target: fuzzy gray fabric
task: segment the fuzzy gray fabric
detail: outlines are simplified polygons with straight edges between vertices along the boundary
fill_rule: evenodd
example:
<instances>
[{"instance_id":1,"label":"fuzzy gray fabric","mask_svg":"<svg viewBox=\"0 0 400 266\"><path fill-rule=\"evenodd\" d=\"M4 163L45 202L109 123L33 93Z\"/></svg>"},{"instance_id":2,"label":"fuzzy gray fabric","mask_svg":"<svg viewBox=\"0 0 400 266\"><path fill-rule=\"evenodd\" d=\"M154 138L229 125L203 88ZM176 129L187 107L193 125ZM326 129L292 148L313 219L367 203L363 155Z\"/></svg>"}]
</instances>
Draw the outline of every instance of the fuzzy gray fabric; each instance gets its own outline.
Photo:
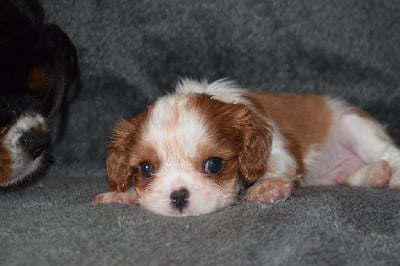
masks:
<instances>
[{"instance_id":1,"label":"fuzzy gray fabric","mask_svg":"<svg viewBox=\"0 0 400 266\"><path fill-rule=\"evenodd\" d=\"M82 178L47 178L35 186L1 195L0 230L0 256L2 265L398 265L400 258L399 203L399 191L339 187L331 188L311 188L296 190L294 195L286 202L269 205L252 204L244 202L216 213L197 217L175 218L152 215L137 207L117 205L102 206L88 204L89 199L100 190L106 189L103 178L86 177Z\"/></svg>"},{"instance_id":2,"label":"fuzzy gray fabric","mask_svg":"<svg viewBox=\"0 0 400 266\"><path fill-rule=\"evenodd\" d=\"M397 265L400 261L400 190L332 187L297 189L287 202L270 205L260 205L243 202L214 214L179 219L152 215L137 207L114 205L93 205L89 202L98 193L106 190L104 160L113 124L118 120L136 115L160 95L174 87L179 76L214 79L229 77L246 87L281 91L322 93L344 98L366 109L383 122L396 140L400 141L400 107L400 1L392 0L283 1L273 0L187 0L83 1L45 0L44 4L49 20L61 25L77 46L81 65L81 92L70 106L70 115L63 140L54 146L57 162L47 177L16 191L0 191L0 263L4 265L281 265ZM56 122L52 133L57 134Z\"/></svg>"}]
</instances>

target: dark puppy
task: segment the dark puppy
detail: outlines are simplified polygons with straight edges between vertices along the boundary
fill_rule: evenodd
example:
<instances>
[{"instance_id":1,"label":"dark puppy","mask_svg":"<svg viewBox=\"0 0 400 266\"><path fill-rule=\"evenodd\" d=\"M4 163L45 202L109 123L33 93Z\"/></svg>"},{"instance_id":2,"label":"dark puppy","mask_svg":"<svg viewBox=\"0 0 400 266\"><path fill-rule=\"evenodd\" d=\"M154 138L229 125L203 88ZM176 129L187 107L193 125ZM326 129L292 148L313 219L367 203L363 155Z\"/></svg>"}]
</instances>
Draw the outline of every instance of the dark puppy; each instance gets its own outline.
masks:
<instances>
[{"instance_id":1,"label":"dark puppy","mask_svg":"<svg viewBox=\"0 0 400 266\"><path fill-rule=\"evenodd\" d=\"M5 186L16 183L25 179L44 175L53 160L50 154L50 137L47 124L49 120L60 108L63 104L68 87L77 80L78 70L76 49L65 33L58 26L44 22L44 10L37 0L0 0L0 139L0 186Z\"/></svg>"}]
</instances>

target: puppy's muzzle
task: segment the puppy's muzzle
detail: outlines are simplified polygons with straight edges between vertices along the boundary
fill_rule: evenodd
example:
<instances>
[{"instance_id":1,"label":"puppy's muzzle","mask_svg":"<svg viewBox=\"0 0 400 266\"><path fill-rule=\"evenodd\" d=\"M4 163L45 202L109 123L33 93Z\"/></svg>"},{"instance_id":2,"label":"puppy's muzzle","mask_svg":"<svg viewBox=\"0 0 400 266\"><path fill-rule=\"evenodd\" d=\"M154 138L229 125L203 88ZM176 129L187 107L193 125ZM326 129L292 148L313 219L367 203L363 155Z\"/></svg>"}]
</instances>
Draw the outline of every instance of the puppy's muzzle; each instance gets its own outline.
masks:
<instances>
[{"instance_id":1,"label":"puppy's muzzle","mask_svg":"<svg viewBox=\"0 0 400 266\"><path fill-rule=\"evenodd\" d=\"M46 132L38 131L32 131L24 133L21 137L19 141L26 151L31 155L32 159L33 160L40 156L43 152L49 148L50 142L50 134Z\"/></svg>"},{"instance_id":2,"label":"puppy's muzzle","mask_svg":"<svg viewBox=\"0 0 400 266\"><path fill-rule=\"evenodd\" d=\"M171 205L175 208L182 212L183 208L185 208L188 204L189 193L187 189L185 188L181 188L181 189L177 191L173 191L170 196L171 201Z\"/></svg>"}]
</instances>

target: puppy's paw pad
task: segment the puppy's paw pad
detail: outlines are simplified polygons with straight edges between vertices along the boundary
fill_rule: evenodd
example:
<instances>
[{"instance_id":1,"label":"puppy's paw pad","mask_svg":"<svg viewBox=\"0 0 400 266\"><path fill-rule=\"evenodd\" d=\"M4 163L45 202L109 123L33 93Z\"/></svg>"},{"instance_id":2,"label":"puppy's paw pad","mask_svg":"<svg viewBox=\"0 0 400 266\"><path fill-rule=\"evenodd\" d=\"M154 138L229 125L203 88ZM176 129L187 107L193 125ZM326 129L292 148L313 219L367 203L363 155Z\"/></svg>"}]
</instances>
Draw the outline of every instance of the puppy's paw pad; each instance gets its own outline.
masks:
<instances>
[{"instance_id":1,"label":"puppy's paw pad","mask_svg":"<svg viewBox=\"0 0 400 266\"><path fill-rule=\"evenodd\" d=\"M392 175L389 163L387 161L383 160L382 161L376 162L372 167L370 174L370 186L375 187L382 187L386 186L389 182Z\"/></svg>"},{"instance_id":2,"label":"puppy's paw pad","mask_svg":"<svg viewBox=\"0 0 400 266\"><path fill-rule=\"evenodd\" d=\"M266 180L259 183L254 184L247 192L246 197L247 200L253 202L266 203L270 203L282 201L286 200L291 194L292 190L292 184L286 181L281 180L277 179L273 179L269 180Z\"/></svg>"},{"instance_id":3,"label":"puppy's paw pad","mask_svg":"<svg viewBox=\"0 0 400 266\"><path fill-rule=\"evenodd\" d=\"M136 204L137 200L135 196L130 193L126 192L108 192L106 193L102 193L98 195L93 199L93 203L113 203L128 204L132 205Z\"/></svg>"}]
</instances>

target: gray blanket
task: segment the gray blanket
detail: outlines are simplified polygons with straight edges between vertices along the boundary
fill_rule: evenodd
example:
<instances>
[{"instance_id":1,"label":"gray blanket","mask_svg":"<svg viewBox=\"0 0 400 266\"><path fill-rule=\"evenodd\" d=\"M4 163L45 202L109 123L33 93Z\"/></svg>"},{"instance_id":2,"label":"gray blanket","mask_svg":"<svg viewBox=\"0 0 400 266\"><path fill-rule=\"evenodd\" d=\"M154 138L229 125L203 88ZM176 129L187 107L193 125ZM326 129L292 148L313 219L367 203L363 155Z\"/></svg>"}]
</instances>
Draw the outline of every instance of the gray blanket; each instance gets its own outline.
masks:
<instances>
[{"instance_id":1,"label":"gray blanket","mask_svg":"<svg viewBox=\"0 0 400 266\"><path fill-rule=\"evenodd\" d=\"M179 76L214 79L229 77L246 87L279 91L323 93L346 99L366 109L385 124L395 140L400 141L400 107L400 1L390 0L284 1L262 0L201 0L149 0L83 1L45 0L44 4L49 20L61 25L77 46L81 65L81 92L71 105L64 138L53 147L58 162L46 177L15 191L0 191L0 264L5 265L337 265L398 265L400 261L400 190L338 187L298 188L287 201L269 206L243 202L215 213L198 217L174 218L153 215L137 207L114 205L92 205L90 200L98 193L106 190L104 160L114 122L137 114L156 98L173 88ZM58 123L54 120L53 135L57 135Z\"/></svg>"}]
</instances>

